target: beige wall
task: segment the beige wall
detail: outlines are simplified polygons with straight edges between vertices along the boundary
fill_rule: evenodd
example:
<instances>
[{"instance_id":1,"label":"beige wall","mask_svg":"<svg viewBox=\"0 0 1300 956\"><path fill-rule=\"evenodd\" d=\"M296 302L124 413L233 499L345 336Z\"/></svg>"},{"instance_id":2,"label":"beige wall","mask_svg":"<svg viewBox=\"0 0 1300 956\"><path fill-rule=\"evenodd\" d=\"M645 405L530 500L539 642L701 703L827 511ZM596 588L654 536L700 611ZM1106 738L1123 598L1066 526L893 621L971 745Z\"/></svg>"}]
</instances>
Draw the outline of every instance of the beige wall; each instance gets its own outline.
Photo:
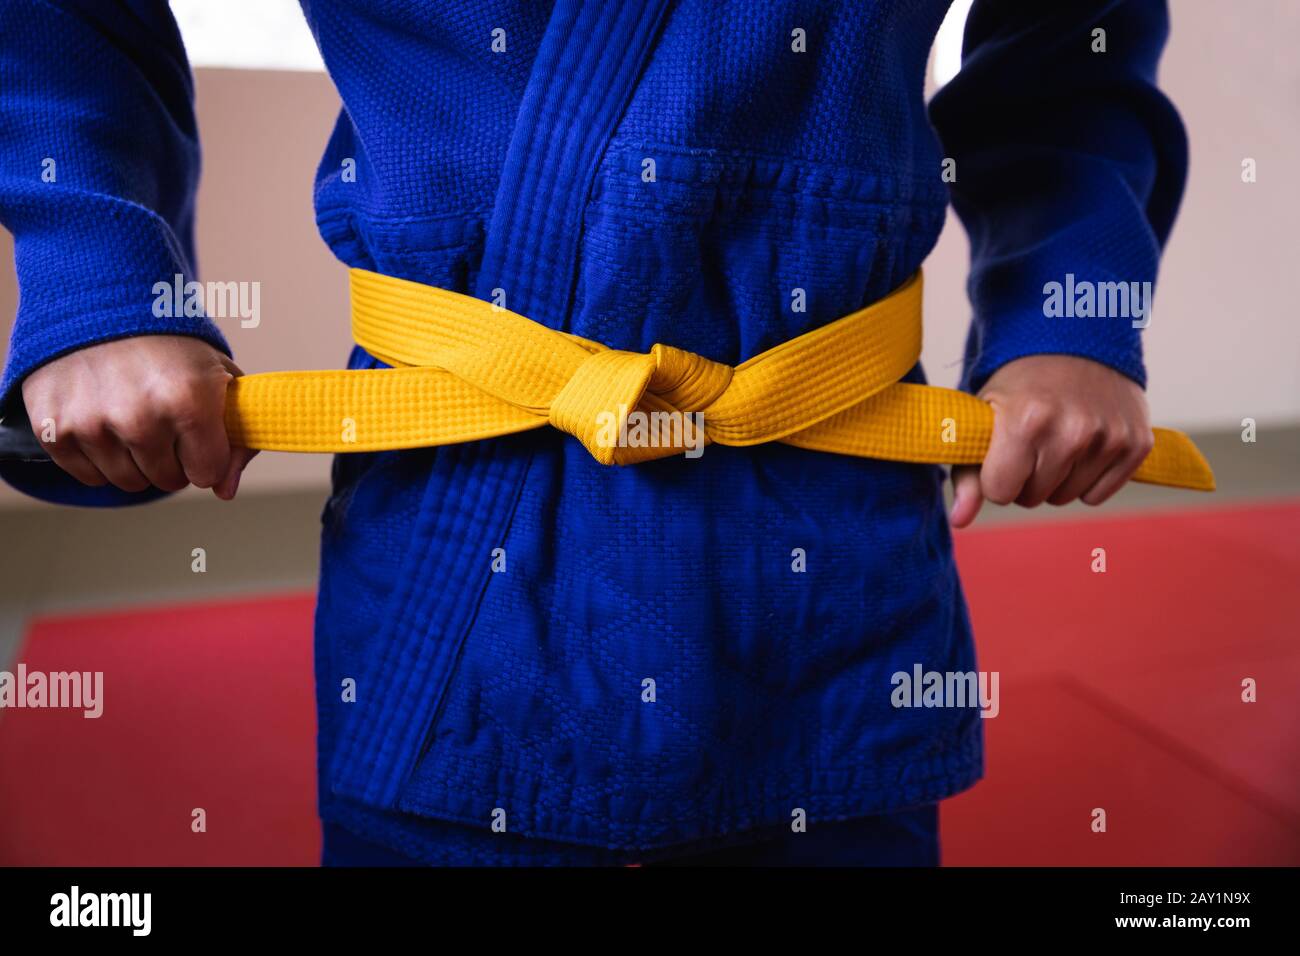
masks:
<instances>
[{"instance_id":1,"label":"beige wall","mask_svg":"<svg viewBox=\"0 0 1300 956\"><path fill-rule=\"evenodd\" d=\"M1300 326L1288 284L1297 273L1295 220L1300 214L1300 185L1293 168L1300 155L1300 126L1296 120L1300 70L1290 40L1300 35L1300 5L1289 0L1251 0L1248 9L1203 0L1174 0L1174 34L1164 61L1161 81L1184 115L1192 146L1191 177L1185 203L1166 258L1152 323L1146 338L1153 413L1160 423L1187 428L1234 428L1248 415L1263 424L1300 421ZM315 233L311 204L312 175L339 105L331 84L323 74L198 69L198 105L206 163L199 199L199 256L203 279L262 282L261 325L243 330L235 320L222 323L246 372L298 367L338 367L349 349L345 273ZM933 382L949 385L956 380L968 312L964 292L967 248L959 227L952 219L927 267L926 362ZM321 456L261 455L244 480L245 491L323 484L328 464ZM15 300L10 239L0 232L0 331L7 337ZM1239 167L1244 156L1258 161L1258 183L1242 184ZM17 496L4 489L0 504L14 504Z\"/></svg>"},{"instance_id":2,"label":"beige wall","mask_svg":"<svg viewBox=\"0 0 1300 956\"><path fill-rule=\"evenodd\" d=\"M257 328L245 329L234 319L220 322L242 369L249 373L281 369L342 367L351 347L346 269L330 252L316 232L312 200L315 170L339 109L339 98L325 74L203 69L196 71L197 103L204 146L204 168L198 202L198 259L204 280L261 281L261 320ZM261 455L246 474L247 488L261 489L324 482L328 474L328 456Z\"/></svg>"}]
</instances>

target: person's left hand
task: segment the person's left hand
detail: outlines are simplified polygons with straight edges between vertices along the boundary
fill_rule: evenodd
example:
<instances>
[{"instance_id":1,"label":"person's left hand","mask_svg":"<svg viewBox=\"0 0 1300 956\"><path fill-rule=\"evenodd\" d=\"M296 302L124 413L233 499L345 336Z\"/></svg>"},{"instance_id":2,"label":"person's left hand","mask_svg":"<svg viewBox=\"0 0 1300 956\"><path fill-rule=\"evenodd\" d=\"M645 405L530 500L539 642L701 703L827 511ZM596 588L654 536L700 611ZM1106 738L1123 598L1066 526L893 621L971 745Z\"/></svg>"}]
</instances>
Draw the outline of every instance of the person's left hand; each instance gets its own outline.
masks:
<instances>
[{"instance_id":1,"label":"person's left hand","mask_svg":"<svg viewBox=\"0 0 1300 956\"><path fill-rule=\"evenodd\" d=\"M1097 506L1112 496L1131 476L1152 449L1153 439L1145 396L1140 386L1125 375L1093 360L1069 355L1033 355L1010 361L991 376L979 395L996 409L991 443L982 465L953 467L954 501L950 517L953 527L964 528L972 524L985 498L998 504L1014 503L1031 508L1045 502L1060 506L1077 499Z\"/></svg>"}]
</instances>

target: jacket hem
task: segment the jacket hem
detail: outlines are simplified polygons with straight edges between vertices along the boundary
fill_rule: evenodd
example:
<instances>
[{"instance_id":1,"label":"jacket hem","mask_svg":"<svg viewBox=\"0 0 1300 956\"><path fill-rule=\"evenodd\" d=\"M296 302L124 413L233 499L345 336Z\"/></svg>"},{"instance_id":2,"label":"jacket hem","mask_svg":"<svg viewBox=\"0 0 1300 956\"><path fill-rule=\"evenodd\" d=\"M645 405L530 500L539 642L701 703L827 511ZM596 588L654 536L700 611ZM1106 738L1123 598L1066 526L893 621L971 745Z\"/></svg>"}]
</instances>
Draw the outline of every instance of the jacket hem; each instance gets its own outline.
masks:
<instances>
[{"instance_id":1,"label":"jacket hem","mask_svg":"<svg viewBox=\"0 0 1300 956\"><path fill-rule=\"evenodd\" d=\"M657 824L629 823L604 818L600 813L577 812L570 806L549 808L537 795L536 779L512 773L512 791L490 796L480 790L451 786L444 780L421 780L418 787L409 786L392 812L331 795L322 801L321 818L340 824L369 839L420 859L436 859L430 834L420 833L432 821L455 824L491 834L492 811L499 806L506 810L508 833L534 840L587 847L639 859L666 851L683 851L705 843L711 847L746 841L764 829L788 823L793 807L804 810L808 823L840 821L899 811L940 801L972 787L984 774L982 732L976 731L948 751L891 768L803 769L783 777L768 788L774 795L738 810Z\"/></svg>"}]
</instances>

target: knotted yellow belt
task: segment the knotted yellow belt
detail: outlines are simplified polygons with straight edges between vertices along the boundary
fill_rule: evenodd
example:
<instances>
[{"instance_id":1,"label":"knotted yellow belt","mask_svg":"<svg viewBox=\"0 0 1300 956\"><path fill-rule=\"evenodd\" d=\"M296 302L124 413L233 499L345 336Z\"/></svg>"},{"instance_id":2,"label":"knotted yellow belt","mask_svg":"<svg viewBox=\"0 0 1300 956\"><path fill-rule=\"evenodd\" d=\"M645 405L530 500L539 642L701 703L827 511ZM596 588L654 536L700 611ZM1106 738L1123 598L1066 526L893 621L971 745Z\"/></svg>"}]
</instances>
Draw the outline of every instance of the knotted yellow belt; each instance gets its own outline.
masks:
<instances>
[{"instance_id":1,"label":"knotted yellow belt","mask_svg":"<svg viewBox=\"0 0 1300 956\"><path fill-rule=\"evenodd\" d=\"M919 273L885 299L731 367L670 346L655 345L648 354L614 350L465 295L356 268L351 271L352 328L356 342L390 369L271 372L244 376L233 382L227 399L226 424L232 443L250 448L302 452L361 452L443 445L501 436L550 424L576 437L601 464L632 464L701 447L693 414L680 415L679 446L611 443L610 416L622 426L631 413L702 413L703 441L738 447L776 441L811 450L914 463L973 464L983 460L992 433L993 410L986 402L960 391L898 382L920 357L922 280ZM1140 482L1213 491L1214 475L1195 445L1181 432L1156 427L1154 448L1133 477Z\"/></svg>"}]
</instances>

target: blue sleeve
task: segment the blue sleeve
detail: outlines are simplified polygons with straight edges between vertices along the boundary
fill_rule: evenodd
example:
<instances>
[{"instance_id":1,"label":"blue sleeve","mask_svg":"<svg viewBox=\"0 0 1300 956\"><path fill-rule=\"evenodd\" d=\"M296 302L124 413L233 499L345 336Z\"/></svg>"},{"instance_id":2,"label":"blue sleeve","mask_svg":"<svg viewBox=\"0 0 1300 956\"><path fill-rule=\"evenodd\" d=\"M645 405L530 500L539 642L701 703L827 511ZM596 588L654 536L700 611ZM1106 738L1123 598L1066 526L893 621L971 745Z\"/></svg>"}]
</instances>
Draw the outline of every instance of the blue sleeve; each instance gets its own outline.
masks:
<instances>
[{"instance_id":1,"label":"blue sleeve","mask_svg":"<svg viewBox=\"0 0 1300 956\"><path fill-rule=\"evenodd\" d=\"M1165 0L1072 0L1068 4L1029 0L976 0L966 25L961 72L931 100L930 116L947 156L955 161L956 180L949 184L954 207L971 239L971 268L968 287L973 313L962 386L976 392L999 367L1016 358L1047 352L1083 356L1108 365L1146 386L1140 335L1129 316L1093 317L1049 316L1045 307L1049 283L1154 283L1160 256L1182 196L1187 166L1186 136L1177 112L1156 86L1157 64L1169 30ZM1095 30L1104 30L1105 52L1094 52Z\"/></svg>"},{"instance_id":2,"label":"blue sleeve","mask_svg":"<svg viewBox=\"0 0 1300 956\"><path fill-rule=\"evenodd\" d=\"M165 0L4 0L0 7L0 224L13 234L20 299L0 389L0 415L21 408L20 382L32 371L60 355L88 345L141 334L195 335L229 354L223 335L207 317L158 316L154 308L156 283L194 277L193 220L199 156L191 74L177 28ZM23 491L53 500L100 504L134 502L151 496L82 487L55 466L5 466L2 476Z\"/></svg>"}]
</instances>

